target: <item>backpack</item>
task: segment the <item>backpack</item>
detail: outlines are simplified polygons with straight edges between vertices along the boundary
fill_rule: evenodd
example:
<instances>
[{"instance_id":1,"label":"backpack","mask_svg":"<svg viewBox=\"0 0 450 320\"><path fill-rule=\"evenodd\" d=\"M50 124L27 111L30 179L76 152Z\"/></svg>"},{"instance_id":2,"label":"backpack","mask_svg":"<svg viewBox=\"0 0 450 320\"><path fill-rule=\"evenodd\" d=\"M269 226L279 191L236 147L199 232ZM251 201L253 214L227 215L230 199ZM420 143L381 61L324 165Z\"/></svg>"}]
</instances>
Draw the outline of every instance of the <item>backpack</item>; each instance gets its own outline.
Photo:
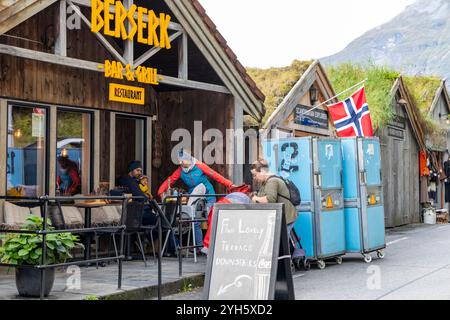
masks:
<instances>
[{"instance_id":1,"label":"backpack","mask_svg":"<svg viewBox=\"0 0 450 320\"><path fill-rule=\"evenodd\" d=\"M288 200L295 206L299 206L301 203L301 198L299 189L296 186L293 182L287 179L285 179L279 176L273 176L268 179L269 180L272 178L277 178L283 181L288 189L290 194L289 198L282 196L284 195L278 194L279 196Z\"/></svg>"}]
</instances>

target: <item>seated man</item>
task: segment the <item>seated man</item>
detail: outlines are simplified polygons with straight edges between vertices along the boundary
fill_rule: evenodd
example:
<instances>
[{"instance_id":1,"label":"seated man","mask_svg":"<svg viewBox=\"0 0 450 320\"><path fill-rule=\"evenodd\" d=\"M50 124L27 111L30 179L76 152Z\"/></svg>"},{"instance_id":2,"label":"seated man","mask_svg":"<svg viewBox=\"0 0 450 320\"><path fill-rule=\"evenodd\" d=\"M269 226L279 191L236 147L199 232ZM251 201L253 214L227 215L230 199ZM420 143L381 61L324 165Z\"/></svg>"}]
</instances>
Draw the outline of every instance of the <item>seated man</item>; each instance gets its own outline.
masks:
<instances>
[{"instance_id":1,"label":"seated man","mask_svg":"<svg viewBox=\"0 0 450 320\"><path fill-rule=\"evenodd\" d=\"M143 197L144 201L148 201L149 199L147 195L142 191L139 185L140 181L140 178L143 174L142 165L140 161L133 161L128 164L128 174L119 178L118 183L119 186L124 187L127 193L131 193L133 197ZM155 225L157 221L156 215L154 214L148 206L144 206L144 210L143 225Z\"/></svg>"},{"instance_id":2,"label":"seated man","mask_svg":"<svg viewBox=\"0 0 450 320\"><path fill-rule=\"evenodd\" d=\"M140 183L140 178L142 177L143 173L142 165L140 161L131 161L128 166L128 174L118 179L118 185L125 188L126 192L131 193L135 197L143 197L145 202L146 201L150 200L147 194L142 191L139 185ZM156 225L157 221L157 216L151 209L148 205L144 205L144 213L142 223L144 225ZM175 241L174 237L169 237L169 251L172 252L168 255L172 255L175 250ZM156 230L153 234L153 238L155 241L158 237Z\"/></svg>"}]
</instances>

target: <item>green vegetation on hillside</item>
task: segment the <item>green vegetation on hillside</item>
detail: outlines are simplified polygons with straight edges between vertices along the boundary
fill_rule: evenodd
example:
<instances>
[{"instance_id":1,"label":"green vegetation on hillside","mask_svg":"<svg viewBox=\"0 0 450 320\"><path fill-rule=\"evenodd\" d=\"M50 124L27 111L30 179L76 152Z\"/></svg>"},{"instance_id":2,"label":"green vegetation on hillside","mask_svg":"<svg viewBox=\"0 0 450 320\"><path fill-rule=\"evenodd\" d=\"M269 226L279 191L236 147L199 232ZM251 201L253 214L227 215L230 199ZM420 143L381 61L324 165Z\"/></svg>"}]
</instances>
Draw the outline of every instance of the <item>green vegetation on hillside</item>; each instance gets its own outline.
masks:
<instances>
[{"instance_id":1,"label":"green vegetation on hillside","mask_svg":"<svg viewBox=\"0 0 450 320\"><path fill-rule=\"evenodd\" d=\"M262 123L264 124L290 91L313 62L314 61L304 61L294 60L291 65L287 67L263 69L255 68L251 68L247 69L248 74L253 78L259 88L266 96L265 105L267 111Z\"/></svg>"},{"instance_id":2,"label":"green vegetation on hillside","mask_svg":"<svg viewBox=\"0 0 450 320\"><path fill-rule=\"evenodd\" d=\"M328 76L336 92L339 93L366 79L368 79L365 85L366 92L366 96L374 128L381 128L389 122L393 116L393 111L391 106L393 98L391 90L396 80L401 74L388 68L371 65L363 66L346 63L335 67L331 67L327 69ZM350 90L338 98L342 100L354 93ZM356 91L359 88L356 88L352 91Z\"/></svg>"}]
</instances>

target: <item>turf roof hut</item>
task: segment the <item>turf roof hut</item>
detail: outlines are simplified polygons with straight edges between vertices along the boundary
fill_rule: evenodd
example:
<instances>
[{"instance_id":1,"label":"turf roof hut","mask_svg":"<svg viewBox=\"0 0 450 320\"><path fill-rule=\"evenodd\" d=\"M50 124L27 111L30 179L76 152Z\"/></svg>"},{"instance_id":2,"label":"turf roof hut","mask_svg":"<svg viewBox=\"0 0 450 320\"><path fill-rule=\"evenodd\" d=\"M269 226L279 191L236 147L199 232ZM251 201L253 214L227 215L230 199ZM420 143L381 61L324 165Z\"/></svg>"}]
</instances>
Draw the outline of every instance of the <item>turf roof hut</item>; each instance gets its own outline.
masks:
<instances>
[{"instance_id":1,"label":"turf roof hut","mask_svg":"<svg viewBox=\"0 0 450 320\"><path fill-rule=\"evenodd\" d=\"M340 92L367 78L366 93L376 136L380 137L382 161L382 171L384 195L386 226L391 227L420 222L419 179L419 152L425 149L424 135L420 123L418 114L402 78L398 73L388 69L374 66L364 67L345 64L337 67L332 67L327 70L331 81L336 91Z\"/></svg>"},{"instance_id":2,"label":"turf roof hut","mask_svg":"<svg viewBox=\"0 0 450 320\"><path fill-rule=\"evenodd\" d=\"M264 70L260 69L248 69L250 74L266 96L265 104L267 111L263 128L262 138L276 138L290 136L300 137L303 136L329 136L333 135L333 126L329 118L327 110L325 105L310 113L305 116L300 115L312 107L332 98L335 94L334 90L328 78L324 69L319 61L301 61L295 60L290 66L282 68L272 68Z\"/></svg>"},{"instance_id":3,"label":"turf roof hut","mask_svg":"<svg viewBox=\"0 0 450 320\"><path fill-rule=\"evenodd\" d=\"M421 198L422 203L431 202L436 209L443 209L445 206L445 187L443 170L444 162L448 160L448 145L449 141L448 136L449 132L447 122L449 121L450 105L449 95L446 86L445 80L435 77L414 76L416 77L405 77L405 82L411 94L413 100L420 112L425 132L427 153L429 163L430 173L421 178L422 187L428 190L428 198L426 191Z\"/></svg>"}]
</instances>

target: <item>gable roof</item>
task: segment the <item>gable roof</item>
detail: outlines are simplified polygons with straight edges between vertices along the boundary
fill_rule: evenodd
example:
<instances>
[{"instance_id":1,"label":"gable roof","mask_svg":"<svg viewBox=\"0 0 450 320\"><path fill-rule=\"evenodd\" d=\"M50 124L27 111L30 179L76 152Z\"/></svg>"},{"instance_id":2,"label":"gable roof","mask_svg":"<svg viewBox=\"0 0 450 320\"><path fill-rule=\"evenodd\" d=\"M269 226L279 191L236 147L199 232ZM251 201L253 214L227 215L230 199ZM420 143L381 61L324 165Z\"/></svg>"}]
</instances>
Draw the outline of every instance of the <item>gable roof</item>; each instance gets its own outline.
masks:
<instances>
[{"instance_id":1,"label":"gable roof","mask_svg":"<svg viewBox=\"0 0 450 320\"><path fill-rule=\"evenodd\" d=\"M426 76L404 76L403 80L416 104L416 106L420 111L424 115L428 115L432 109L433 103L440 92L438 92L442 87L442 80L436 77Z\"/></svg>"},{"instance_id":2,"label":"gable roof","mask_svg":"<svg viewBox=\"0 0 450 320\"><path fill-rule=\"evenodd\" d=\"M433 102L429 111L429 115L431 115L435 109L439 101L440 96L443 95L444 95L445 100L447 108L448 113L450 114L450 98L449 93L447 89L446 82L445 78L444 80L441 81L440 87L439 87L435 96Z\"/></svg>"},{"instance_id":3,"label":"gable roof","mask_svg":"<svg viewBox=\"0 0 450 320\"><path fill-rule=\"evenodd\" d=\"M193 41L197 45L230 92L238 99L237 103L241 105L245 112L260 121L266 112L263 103L265 97L250 77L229 46L212 21L207 15L205 10L197 0L160 0L165 2ZM0 35L10 30L39 12L56 2L58 0L0 0Z\"/></svg>"},{"instance_id":4,"label":"gable roof","mask_svg":"<svg viewBox=\"0 0 450 320\"><path fill-rule=\"evenodd\" d=\"M271 130L279 123L285 120L294 110L299 101L309 90L312 85L317 82L326 99L332 98L335 94L334 90L329 80L325 71L319 61L309 61L303 62L295 60L290 67L282 68L270 68L264 72L254 73L255 78L258 83L263 83L267 91L266 107L268 110L275 109L262 128L266 130Z\"/></svg>"},{"instance_id":5,"label":"gable roof","mask_svg":"<svg viewBox=\"0 0 450 320\"><path fill-rule=\"evenodd\" d=\"M392 89L392 92L395 97L395 92L399 90L401 97L407 102L404 106L410 122L413 133L419 146L420 151L426 149L425 137L420 120L420 116L417 108L414 104L414 102L406 86L404 80L401 75L396 81Z\"/></svg>"}]
</instances>

